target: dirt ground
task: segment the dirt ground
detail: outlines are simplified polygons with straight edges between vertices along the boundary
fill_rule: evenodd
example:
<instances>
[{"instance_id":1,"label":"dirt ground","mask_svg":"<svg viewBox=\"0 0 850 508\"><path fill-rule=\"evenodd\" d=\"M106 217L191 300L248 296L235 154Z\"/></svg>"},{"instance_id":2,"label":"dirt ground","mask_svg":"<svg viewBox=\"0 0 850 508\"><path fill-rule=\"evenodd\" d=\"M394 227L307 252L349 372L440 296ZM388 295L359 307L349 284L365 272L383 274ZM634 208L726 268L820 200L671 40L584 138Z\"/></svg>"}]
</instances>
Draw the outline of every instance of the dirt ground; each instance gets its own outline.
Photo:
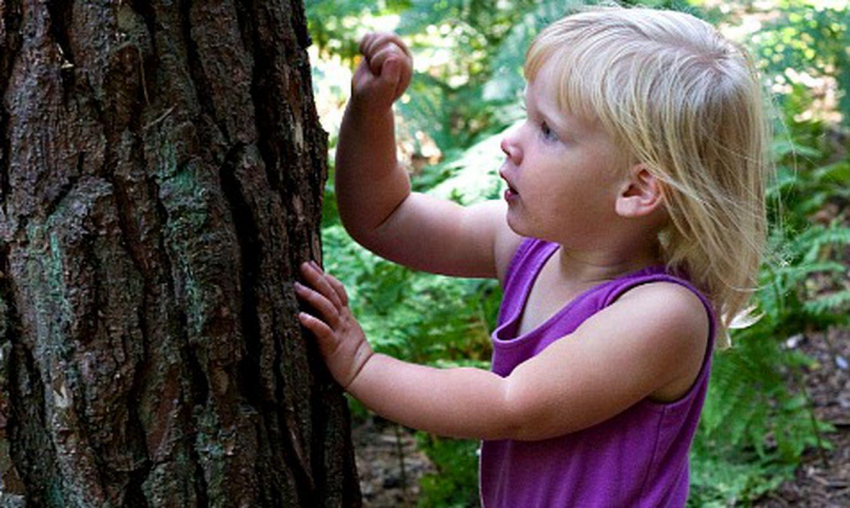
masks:
<instances>
[{"instance_id":1,"label":"dirt ground","mask_svg":"<svg viewBox=\"0 0 850 508\"><path fill-rule=\"evenodd\" d=\"M425 454L417 450L413 432L389 422L375 418L353 428L352 434L364 507L381 508L414 507L419 496L419 479L424 475L436 470Z\"/></svg>"},{"instance_id":2,"label":"dirt ground","mask_svg":"<svg viewBox=\"0 0 850 508\"><path fill-rule=\"evenodd\" d=\"M798 507L827 508L850 507L850 365L850 330L835 330L802 338L795 346L816 360L815 366L804 374L805 385L819 418L833 425L837 430L824 436L832 445L832 449L823 452L813 451L808 452L794 479L787 481L776 491L771 493L755 505L761 508Z\"/></svg>"},{"instance_id":3,"label":"dirt ground","mask_svg":"<svg viewBox=\"0 0 850 508\"><path fill-rule=\"evenodd\" d=\"M850 365L850 330L831 330L827 333L813 334L809 337L798 337L790 343L816 360L816 364L804 374L805 385L818 417L834 426L836 431L823 436L832 444L832 450L808 452L794 479L786 482L778 489L754 504L760 508L800 507L823 508L850 507ZM423 475L434 471L434 467L425 455L417 450L412 432L380 419L372 419L352 429L364 506L376 508L415 506L419 495L418 481Z\"/></svg>"}]
</instances>

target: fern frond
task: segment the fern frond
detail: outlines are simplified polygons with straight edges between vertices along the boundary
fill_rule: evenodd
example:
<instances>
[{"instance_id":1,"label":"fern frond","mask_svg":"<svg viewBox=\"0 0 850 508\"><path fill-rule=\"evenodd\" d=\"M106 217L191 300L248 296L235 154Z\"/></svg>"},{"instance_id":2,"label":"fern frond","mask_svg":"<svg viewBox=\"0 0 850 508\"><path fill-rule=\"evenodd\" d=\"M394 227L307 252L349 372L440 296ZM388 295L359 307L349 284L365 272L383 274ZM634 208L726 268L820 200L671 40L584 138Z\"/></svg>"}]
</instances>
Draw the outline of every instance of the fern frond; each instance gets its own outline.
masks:
<instances>
[{"instance_id":1,"label":"fern frond","mask_svg":"<svg viewBox=\"0 0 850 508\"><path fill-rule=\"evenodd\" d=\"M835 224L833 224L828 227L818 227L812 228L814 234L808 235L808 239L811 243L802 260L806 263L811 263L822 259L824 248L828 246L841 246L850 245L850 228Z\"/></svg>"},{"instance_id":2,"label":"fern frond","mask_svg":"<svg viewBox=\"0 0 850 508\"><path fill-rule=\"evenodd\" d=\"M850 311L850 290L842 290L822 296L806 301L803 305L804 309L808 312L815 315L820 315L834 313L839 313L843 314L845 318Z\"/></svg>"}]
</instances>

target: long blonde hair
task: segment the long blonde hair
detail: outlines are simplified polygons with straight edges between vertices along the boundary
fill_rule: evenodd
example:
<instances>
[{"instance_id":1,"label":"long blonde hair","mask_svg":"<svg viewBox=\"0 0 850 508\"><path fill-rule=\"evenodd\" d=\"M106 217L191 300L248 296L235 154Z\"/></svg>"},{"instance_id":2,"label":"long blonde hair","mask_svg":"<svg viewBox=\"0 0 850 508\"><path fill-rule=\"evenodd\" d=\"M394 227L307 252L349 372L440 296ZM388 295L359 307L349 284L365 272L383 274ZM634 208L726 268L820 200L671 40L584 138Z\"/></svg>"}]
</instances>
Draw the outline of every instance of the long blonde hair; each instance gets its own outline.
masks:
<instances>
[{"instance_id":1,"label":"long blonde hair","mask_svg":"<svg viewBox=\"0 0 850 508\"><path fill-rule=\"evenodd\" d=\"M659 235L663 258L671 269L683 271L710 298L719 316L718 346L728 346L727 331L734 318L744 315L756 284L766 238L765 185L770 169L767 150L769 135L757 72L745 51L721 36L714 27L686 13L638 8L605 7L587 10L565 17L546 28L529 47L524 70L526 79L532 81L545 63L553 61L559 83L559 106L566 112L597 122L634 162L641 162L660 181L670 223Z\"/></svg>"}]
</instances>

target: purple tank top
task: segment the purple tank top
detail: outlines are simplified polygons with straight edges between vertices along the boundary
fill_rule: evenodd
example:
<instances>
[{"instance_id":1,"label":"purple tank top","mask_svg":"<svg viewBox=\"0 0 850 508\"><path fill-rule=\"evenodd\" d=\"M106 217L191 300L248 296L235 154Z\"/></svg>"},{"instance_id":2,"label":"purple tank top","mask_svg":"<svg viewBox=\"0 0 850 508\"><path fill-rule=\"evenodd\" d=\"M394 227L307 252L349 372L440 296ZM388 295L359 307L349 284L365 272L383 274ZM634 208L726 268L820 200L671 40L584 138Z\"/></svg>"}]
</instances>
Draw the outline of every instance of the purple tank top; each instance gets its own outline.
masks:
<instances>
[{"instance_id":1,"label":"purple tank top","mask_svg":"<svg viewBox=\"0 0 850 508\"><path fill-rule=\"evenodd\" d=\"M626 291L638 285L659 281L678 283L691 290L703 301L710 318L709 336L705 358L696 382L682 398L671 403L659 403L645 399L606 421L574 433L541 441L486 440L482 442L480 461L480 487L482 506L486 508L617 507L685 507L689 486L688 452L697 426L708 383L714 339L715 315L706 297L685 280L667 273L663 266L650 267L598 285L581 294L541 325L522 336L516 336L522 311L532 285L547 259L558 249L558 245L538 240L525 240L514 255L505 278L504 296L493 340L492 371L506 378L518 364L536 355L557 339L571 333L589 317L611 304Z\"/></svg>"}]
</instances>

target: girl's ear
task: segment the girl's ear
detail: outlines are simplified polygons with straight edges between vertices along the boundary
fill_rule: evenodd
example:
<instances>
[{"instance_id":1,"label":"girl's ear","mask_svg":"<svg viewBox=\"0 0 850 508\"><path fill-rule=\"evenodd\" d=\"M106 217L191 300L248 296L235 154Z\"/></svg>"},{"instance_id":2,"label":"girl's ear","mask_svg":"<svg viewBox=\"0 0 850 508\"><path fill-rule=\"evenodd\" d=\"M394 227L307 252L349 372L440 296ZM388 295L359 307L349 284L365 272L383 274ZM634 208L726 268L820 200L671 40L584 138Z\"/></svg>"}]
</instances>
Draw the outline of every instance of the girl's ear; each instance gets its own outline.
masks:
<instances>
[{"instance_id":1,"label":"girl's ear","mask_svg":"<svg viewBox=\"0 0 850 508\"><path fill-rule=\"evenodd\" d=\"M619 190L615 204L615 210L618 215L625 218L636 218L649 216L663 209L663 194L660 183L654 175L649 172L645 165L641 163L631 167Z\"/></svg>"}]
</instances>

